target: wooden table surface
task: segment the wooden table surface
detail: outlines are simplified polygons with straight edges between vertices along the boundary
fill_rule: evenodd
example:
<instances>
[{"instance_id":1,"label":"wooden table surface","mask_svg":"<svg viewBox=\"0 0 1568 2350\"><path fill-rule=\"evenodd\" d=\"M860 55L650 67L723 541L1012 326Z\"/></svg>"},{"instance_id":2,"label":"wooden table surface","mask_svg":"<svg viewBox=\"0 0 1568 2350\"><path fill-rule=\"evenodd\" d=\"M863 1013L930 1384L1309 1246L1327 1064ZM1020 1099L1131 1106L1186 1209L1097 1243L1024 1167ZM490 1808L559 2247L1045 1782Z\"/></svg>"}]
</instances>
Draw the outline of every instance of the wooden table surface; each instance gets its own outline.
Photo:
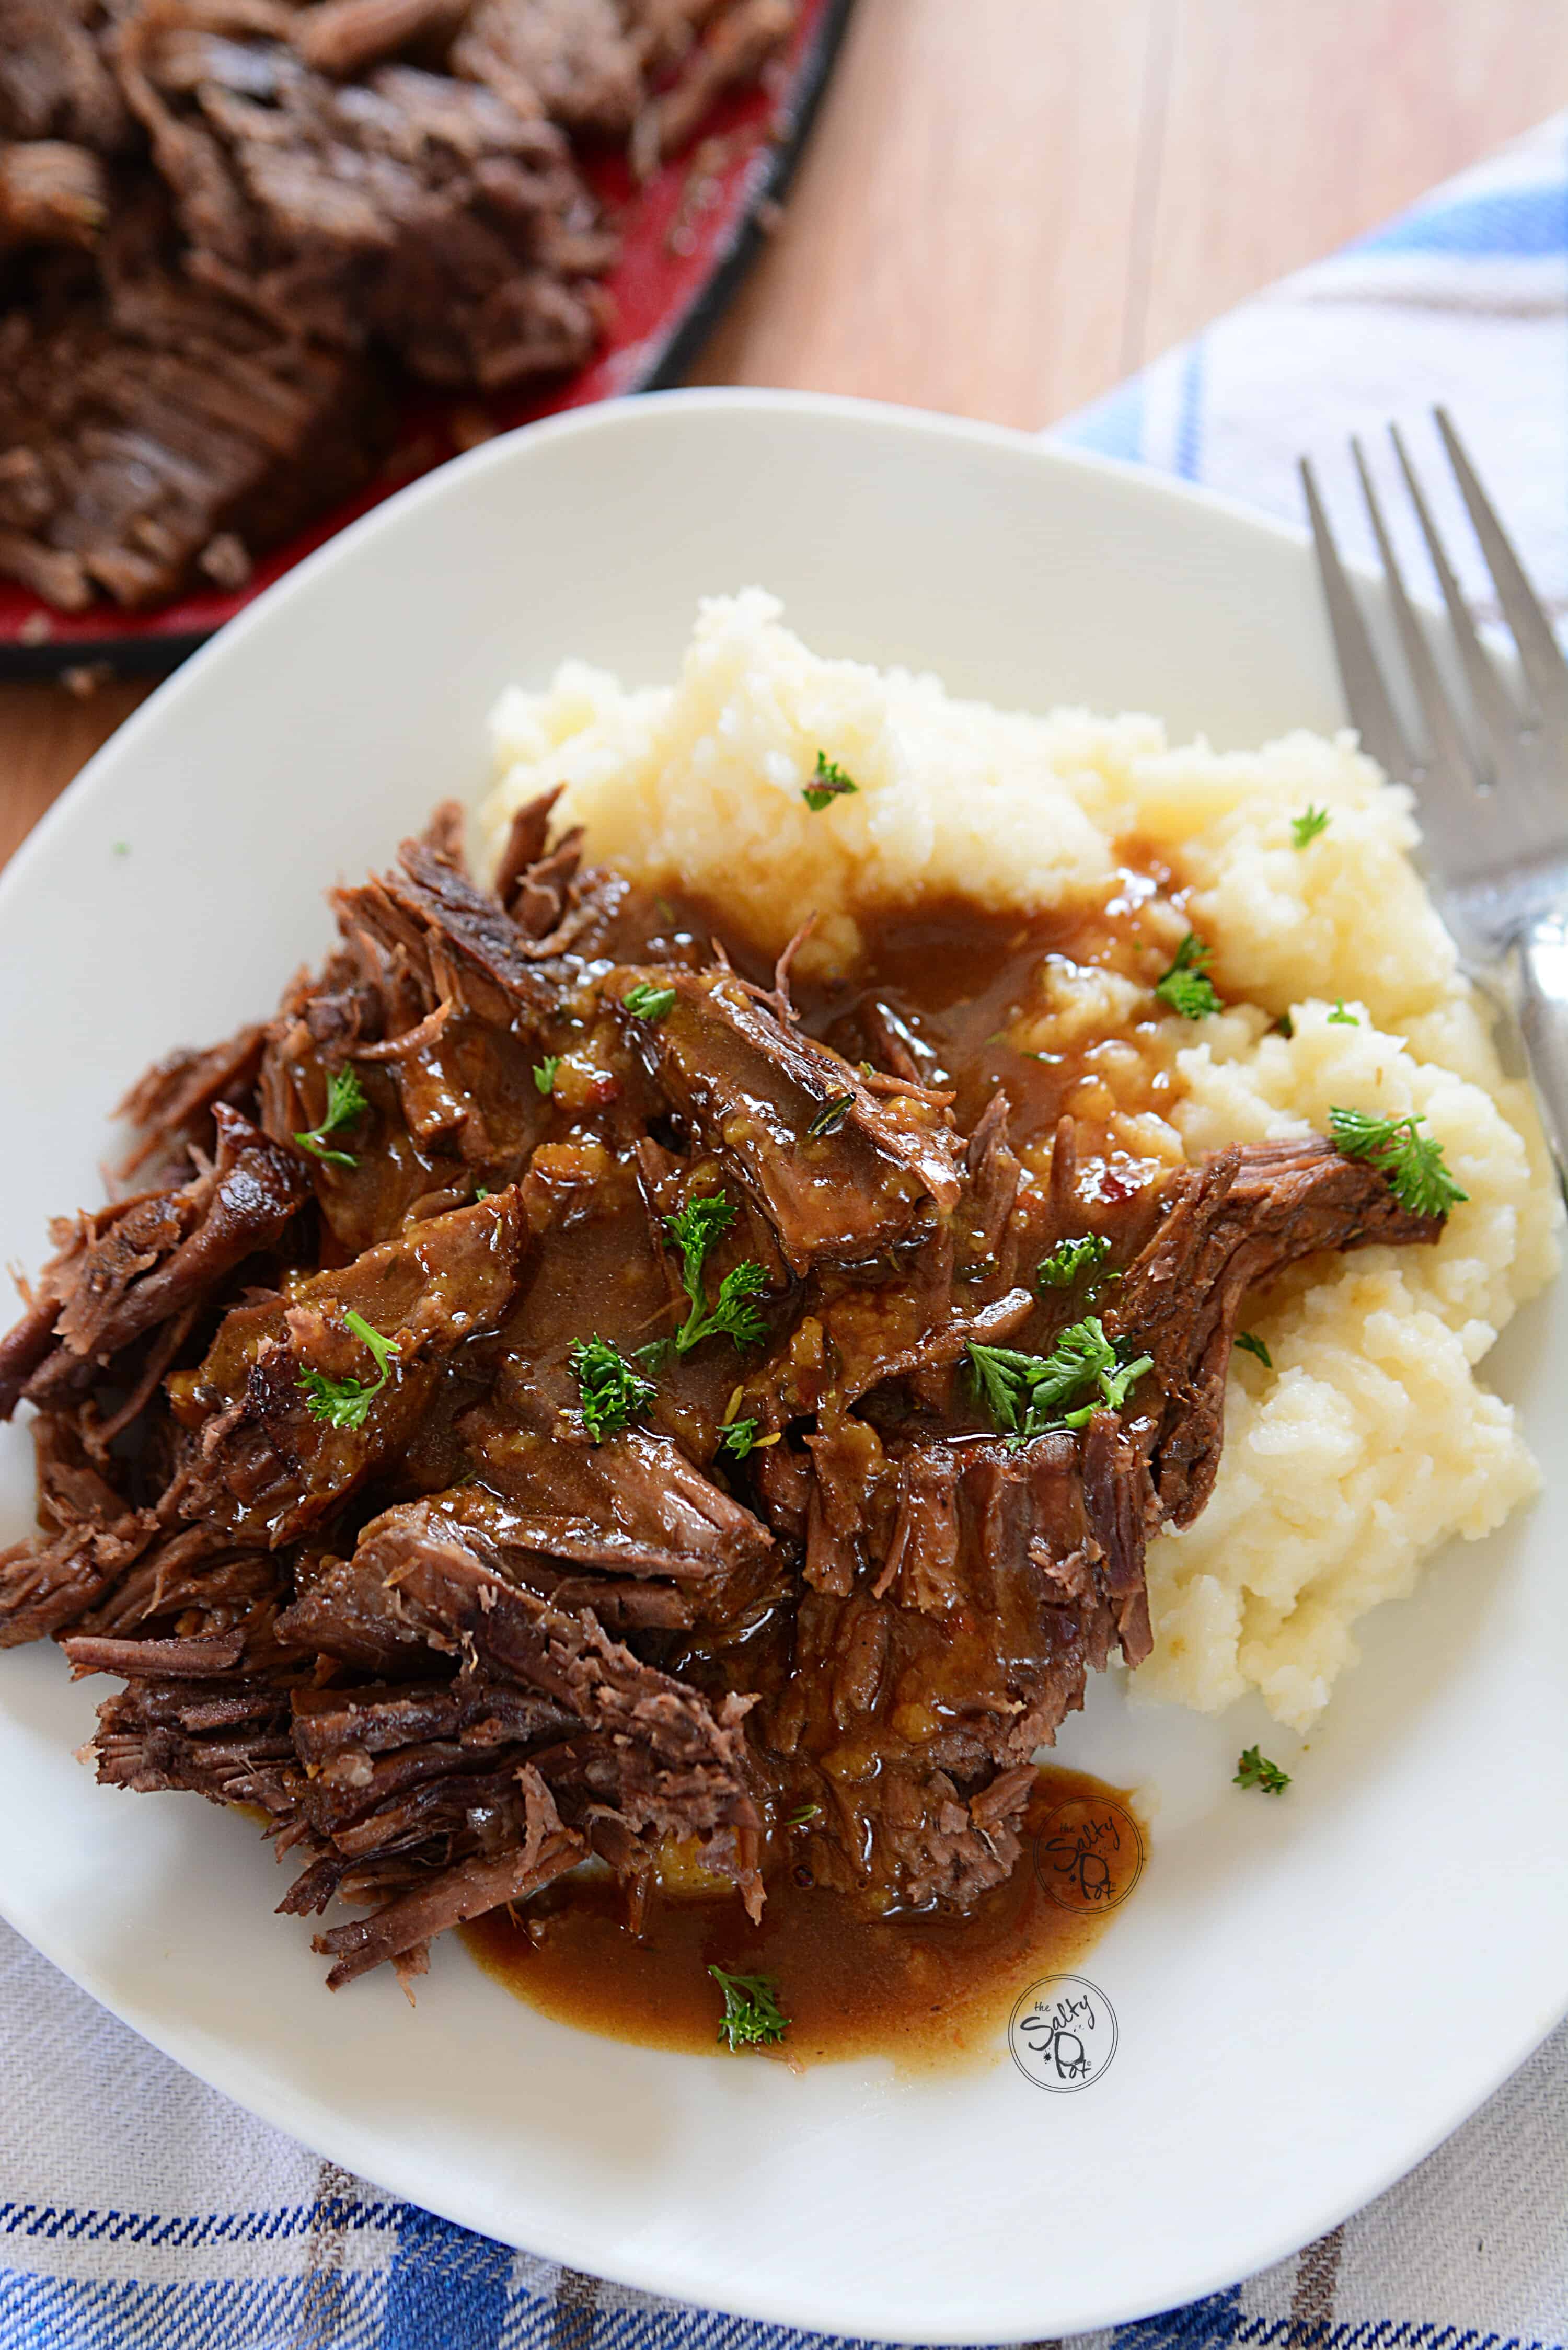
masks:
<instances>
[{"instance_id":1,"label":"wooden table surface","mask_svg":"<svg viewBox=\"0 0 1568 2350\"><path fill-rule=\"evenodd\" d=\"M694 372L695 380L802 387L884 398L1026 428L1058 419L1252 290L1362 232L1568 100L1568 10L1539 0L862 0L781 229ZM0 687L0 862L5 858L87 757L151 689L117 682L81 701L54 684Z\"/></svg>"}]
</instances>

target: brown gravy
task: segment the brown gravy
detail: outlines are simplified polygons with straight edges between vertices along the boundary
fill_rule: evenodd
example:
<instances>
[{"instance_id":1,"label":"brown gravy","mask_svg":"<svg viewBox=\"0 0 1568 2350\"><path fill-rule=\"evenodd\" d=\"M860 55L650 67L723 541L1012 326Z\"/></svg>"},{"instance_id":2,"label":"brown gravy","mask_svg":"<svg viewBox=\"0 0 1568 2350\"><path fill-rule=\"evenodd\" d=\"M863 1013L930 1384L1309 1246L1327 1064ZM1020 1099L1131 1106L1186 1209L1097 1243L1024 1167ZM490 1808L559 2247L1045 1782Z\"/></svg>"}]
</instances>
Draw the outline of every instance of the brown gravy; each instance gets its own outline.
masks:
<instances>
[{"instance_id":1,"label":"brown gravy","mask_svg":"<svg viewBox=\"0 0 1568 2350\"><path fill-rule=\"evenodd\" d=\"M802 2064L882 2054L905 2069L945 2069L993 2056L1012 2003L1040 1975L1075 1970L1136 1883L1144 1852L1129 1796L1082 1773L1045 1766L1027 1814L1023 1853L1010 1878L985 1894L969 1914L868 1915L842 1895L798 1883L787 1868L771 1878L763 1925L753 1928L727 1887L718 1898L654 1897L638 1937L627 1929L627 1894L608 1873L576 1873L537 1896L516 1918L499 1909L461 1929L482 1967L553 2019L606 2036L691 2054L715 2054L722 1999L707 1969L773 1977L791 2029L773 2054Z\"/></svg>"}]
</instances>

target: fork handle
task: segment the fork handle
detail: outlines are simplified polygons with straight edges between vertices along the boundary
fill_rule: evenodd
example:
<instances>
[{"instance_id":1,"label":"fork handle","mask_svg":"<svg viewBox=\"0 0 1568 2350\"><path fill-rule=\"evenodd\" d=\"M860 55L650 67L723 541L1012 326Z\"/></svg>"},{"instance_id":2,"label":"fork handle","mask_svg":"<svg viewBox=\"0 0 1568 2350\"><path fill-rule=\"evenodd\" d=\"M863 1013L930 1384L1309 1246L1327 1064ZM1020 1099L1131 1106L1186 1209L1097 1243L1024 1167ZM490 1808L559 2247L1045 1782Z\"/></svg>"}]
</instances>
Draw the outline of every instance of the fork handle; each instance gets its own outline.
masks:
<instances>
[{"instance_id":1,"label":"fork handle","mask_svg":"<svg viewBox=\"0 0 1568 2350\"><path fill-rule=\"evenodd\" d=\"M1521 1026L1547 1137L1555 1156L1560 1180L1568 1183L1568 917L1549 917L1539 921L1520 940Z\"/></svg>"}]
</instances>

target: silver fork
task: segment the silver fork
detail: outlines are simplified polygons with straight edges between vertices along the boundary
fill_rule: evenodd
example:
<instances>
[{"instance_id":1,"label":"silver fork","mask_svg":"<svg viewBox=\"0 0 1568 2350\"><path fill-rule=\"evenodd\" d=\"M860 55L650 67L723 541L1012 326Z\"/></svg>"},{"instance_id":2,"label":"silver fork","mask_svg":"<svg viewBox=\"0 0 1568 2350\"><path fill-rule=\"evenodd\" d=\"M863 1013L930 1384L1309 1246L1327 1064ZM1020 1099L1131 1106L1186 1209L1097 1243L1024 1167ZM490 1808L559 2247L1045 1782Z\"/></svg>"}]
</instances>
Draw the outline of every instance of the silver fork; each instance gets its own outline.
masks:
<instances>
[{"instance_id":1,"label":"silver fork","mask_svg":"<svg viewBox=\"0 0 1568 2350\"><path fill-rule=\"evenodd\" d=\"M1435 420L1519 654L1520 684L1511 683L1480 639L1403 441L1393 425L1390 438L1439 583L1464 687L1462 717L1434 654L1431 635L1412 603L1360 443L1351 447L1384 569L1398 642L1421 724L1419 743L1408 736L1330 529L1309 461L1300 465L1345 699L1364 748L1394 777L1417 791L1427 872L1468 970L1513 1008L1561 1176L1568 1180L1568 667L1547 618L1445 411Z\"/></svg>"}]
</instances>

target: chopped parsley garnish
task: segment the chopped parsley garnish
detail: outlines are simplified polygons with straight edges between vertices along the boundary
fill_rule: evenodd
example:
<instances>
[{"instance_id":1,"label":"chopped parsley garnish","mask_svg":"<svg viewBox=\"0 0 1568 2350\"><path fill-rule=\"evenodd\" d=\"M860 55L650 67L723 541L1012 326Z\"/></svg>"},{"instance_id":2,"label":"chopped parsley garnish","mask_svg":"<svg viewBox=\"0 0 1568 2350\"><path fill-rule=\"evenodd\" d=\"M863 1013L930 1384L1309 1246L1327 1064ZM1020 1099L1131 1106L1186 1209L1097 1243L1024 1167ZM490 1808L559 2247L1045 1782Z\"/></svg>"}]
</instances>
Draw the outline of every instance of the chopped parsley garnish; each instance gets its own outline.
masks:
<instances>
[{"instance_id":1,"label":"chopped parsley garnish","mask_svg":"<svg viewBox=\"0 0 1568 2350\"><path fill-rule=\"evenodd\" d=\"M673 1344L682 1356L710 1336L731 1336L738 1348L763 1342L767 1326L753 1299L767 1284L766 1269L758 1262L745 1259L722 1278L714 1306L708 1306L703 1277L706 1260L714 1243L732 1224L738 1211L722 1192L695 1198L675 1216L665 1218L665 1224L682 1257L682 1284L691 1308Z\"/></svg>"},{"instance_id":2,"label":"chopped parsley garnish","mask_svg":"<svg viewBox=\"0 0 1568 2350\"><path fill-rule=\"evenodd\" d=\"M1423 1116L1383 1117L1331 1106L1329 1118L1331 1136L1342 1154L1372 1163L1385 1175L1397 1201L1414 1215L1435 1217L1447 1215L1450 1207L1469 1198L1444 1166L1441 1144L1417 1130L1426 1122Z\"/></svg>"},{"instance_id":3,"label":"chopped parsley garnish","mask_svg":"<svg viewBox=\"0 0 1568 2350\"><path fill-rule=\"evenodd\" d=\"M348 1308L344 1316L346 1326L371 1351L379 1375L372 1383L348 1378L336 1378L313 1369L301 1372L297 1382L305 1396L307 1413L334 1427L355 1431L364 1425L372 1401L389 1383L391 1362L400 1355L398 1343L375 1330L356 1309Z\"/></svg>"},{"instance_id":4,"label":"chopped parsley garnish","mask_svg":"<svg viewBox=\"0 0 1568 2350\"><path fill-rule=\"evenodd\" d=\"M553 1094L556 1077L561 1063L562 1055L548 1055L533 1066L532 1075L536 1090L542 1097L548 1097Z\"/></svg>"},{"instance_id":5,"label":"chopped parsley garnish","mask_svg":"<svg viewBox=\"0 0 1568 2350\"><path fill-rule=\"evenodd\" d=\"M1291 1014L1287 1011L1280 1015L1274 1025L1276 1032L1287 1040L1294 1039L1294 1027Z\"/></svg>"},{"instance_id":6,"label":"chopped parsley garnish","mask_svg":"<svg viewBox=\"0 0 1568 2350\"><path fill-rule=\"evenodd\" d=\"M647 982L638 982L628 990L622 999L623 1005L636 1016L652 1022L659 1020L672 1009L676 1001L676 992L673 988L658 986Z\"/></svg>"},{"instance_id":7,"label":"chopped parsley garnish","mask_svg":"<svg viewBox=\"0 0 1568 2350\"><path fill-rule=\"evenodd\" d=\"M329 1076L327 1112L317 1128L294 1134L296 1145L328 1163L353 1169L358 1162L353 1154L327 1146L326 1138L335 1131L357 1122L371 1107L351 1066Z\"/></svg>"},{"instance_id":8,"label":"chopped parsley garnish","mask_svg":"<svg viewBox=\"0 0 1568 2350\"><path fill-rule=\"evenodd\" d=\"M836 763L828 760L820 749L816 753L814 780L804 788L802 796L812 812L822 812L837 797L858 793L858 786Z\"/></svg>"},{"instance_id":9,"label":"chopped parsley garnish","mask_svg":"<svg viewBox=\"0 0 1568 2350\"><path fill-rule=\"evenodd\" d=\"M1213 950L1190 931L1179 945L1173 963L1156 984L1154 993L1184 1018L1196 1020L1220 1010L1220 999L1210 979L1205 975Z\"/></svg>"},{"instance_id":10,"label":"chopped parsley garnish","mask_svg":"<svg viewBox=\"0 0 1568 2350\"><path fill-rule=\"evenodd\" d=\"M1089 1316L1062 1331L1050 1356L1042 1357L970 1341L967 1351L971 1366L995 1425L1019 1444L1050 1430L1081 1428L1100 1409L1120 1409L1135 1382L1154 1366L1149 1356L1122 1364L1097 1317ZM1059 1409L1091 1386L1099 1393L1080 1408L1064 1414Z\"/></svg>"},{"instance_id":11,"label":"chopped parsley garnish","mask_svg":"<svg viewBox=\"0 0 1568 2350\"><path fill-rule=\"evenodd\" d=\"M568 1356L568 1364L580 1390L582 1419L594 1443L624 1430L654 1396L654 1383L639 1373L612 1345L596 1336L573 1346Z\"/></svg>"},{"instance_id":12,"label":"chopped parsley garnish","mask_svg":"<svg viewBox=\"0 0 1568 2350\"><path fill-rule=\"evenodd\" d=\"M1265 1342L1253 1332L1237 1333L1234 1341L1234 1347L1253 1356L1269 1370L1272 1370L1272 1357Z\"/></svg>"},{"instance_id":13,"label":"chopped parsley garnish","mask_svg":"<svg viewBox=\"0 0 1568 2350\"><path fill-rule=\"evenodd\" d=\"M702 1275L706 1258L718 1239L732 1226L738 1212L733 1203L722 1191L693 1198L675 1215L663 1219L673 1243L680 1248L683 1262L682 1282L690 1299L699 1305L702 1301Z\"/></svg>"},{"instance_id":14,"label":"chopped parsley garnish","mask_svg":"<svg viewBox=\"0 0 1568 2350\"><path fill-rule=\"evenodd\" d=\"M812 1139L825 1138L835 1133L843 1123L854 1103L854 1097L846 1093L831 1097L823 1108L806 1128L807 1136Z\"/></svg>"},{"instance_id":15,"label":"chopped parsley garnish","mask_svg":"<svg viewBox=\"0 0 1568 2350\"><path fill-rule=\"evenodd\" d=\"M1336 999L1334 1010L1327 1015L1327 1024L1339 1024L1360 1025L1356 1016L1346 1012L1343 999Z\"/></svg>"},{"instance_id":16,"label":"chopped parsley garnish","mask_svg":"<svg viewBox=\"0 0 1568 2350\"><path fill-rule=\"evenodd\" d=\"M659 1372L665 1368L675 1350L675 1343L672 1336L664 1336L633 1349L634 1359L646 1364L651 1372Z\"/></svg>"},{"instance_id":17,"label":"chopped parsley garnish","mask_svg":"<svg viewBox=\"0 0 1568 2350\"><path fill-rule=\"evenodd\" d=\"M1154 1364L1152 1356L1145 1355L1127 1363L1118 1365L1114 1371L1100 1371L1097 1381L1105 1405L1118 1411L1124 1405L1131 1388ZM1066 1416L1064 1424L1071 1427L1085 1424L1098 1405L1093 1404Z\"/></svg>"},{"instance_id":18,"label":"chopped parsley garnish","mask_svg":"<svg viewBox=\"0 0 1568 2350\"><path fill-rule=\"evenodd\" d=\"M811 1802L803 1804L785 1817L784 1824L787 1829L803 1827L820 1815L822 1807L818 1803Z\"/></svg>"},{"instance_id":19,"label":"chopped parsley garnish","mask_svg":"<svg viewBox=\"0 0 1568 2350\"><path fill-rule=\"evenodd\" d=\"M1303 849L1327 828L1330 821L1330 811L1309 804L1304 813L1291 819L1294 845L1297 849Z\"/></svg>"},{"instance_id":20,"label":"chopped parsley garnish","mask_svg":"<svg viewBox=\"0 0 1568 2350\"><path fill-rule=\"evenodd\" d=\"M760 1422L755 1417L725 1421L720 1429L719 1447L739 1460L745 1460L755 1447Z\"/></svg>"},{"instance_id":21,"label":"chopped parsley garnish","mask_svg":"<svg viewBox=\"0 0 1568 2350\"><path fill-rule=\"evenodd\" d=\"M768 1326L753 1297L767 1285L767 1270L757 1261L744 1260L722 1278L715 1305L709 1311L694 1300L692 1314L676 1338L677 1351L685 1353L709 1336L730 1336L738 1348L764 1343Z\"/></svg>"},{"instance_id":22,"label":"chopped parsley garnish","mask_svg":"<svg viewBox=\"0 0 1568 2350\"><path fill-rule=\"evenodd\" d=\"M1064 1290L1073 1285L1087 1269L1102 1262L1110 1251L1110 1241L1103 1235L1091 1234L1061 1242L1047 1258L1039 1264L1036 1275L1041 1285Z\"/></svg>"},{"instance_id":23,"label":"chopped parsley garnish","mask_svg":"<svg viewBox=\"0 0 1568 2350\"><path fill-rule=\"evenodd\" d=\"M1262 1756L1259 1748L1255 1745L1241 1753L1232 1783L1246 1789L1257 1789L1266 1794L1280 1795L1291 1783L1291 1777L1270 1760Z\"/></svg>"},{"instance_id":24,"label":"chopped parsley garnish","mask_svg":"<svg viewBox=\"0 0 1568 2350\"><path fill-rule=\"evenodd\" d=\"M784 2039L789 2021L777 2004L775 1978L731 1974L714 1964L707 1970L722 1989L724 1999L724 2015L717 2035L719 2043L736 2054L748 2046L775 2043Z\"/></svg>"}]
</instances>

